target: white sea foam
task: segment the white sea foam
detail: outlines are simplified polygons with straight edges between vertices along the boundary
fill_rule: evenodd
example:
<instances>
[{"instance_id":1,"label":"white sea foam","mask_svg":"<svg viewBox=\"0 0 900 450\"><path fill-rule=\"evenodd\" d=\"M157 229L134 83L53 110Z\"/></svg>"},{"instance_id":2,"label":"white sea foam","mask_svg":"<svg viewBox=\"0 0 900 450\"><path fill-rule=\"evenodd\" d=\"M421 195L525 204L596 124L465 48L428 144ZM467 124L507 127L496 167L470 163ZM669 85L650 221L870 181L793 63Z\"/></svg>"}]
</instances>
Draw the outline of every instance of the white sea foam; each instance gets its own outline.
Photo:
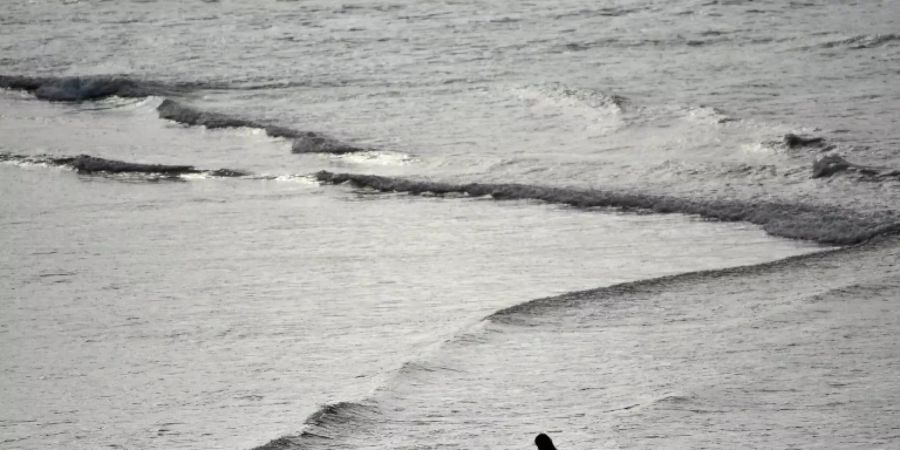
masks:
<instances>
[{"instance_id":1,"label":"white sea foam","mask_svg":"<svg viewBox=\"0 0 900 450\"><path fill-rule=\"evenodd\" d=\"M416 161L413 156L403 153L388 151L364 151L362 152L349 153L340 155L329 156L336 160L353 164L369 165L400 166L410 164Z\"/></svg>"},{"instance_id":2,"label":"white sea foam","mask_svg":"<svg viewBox=\"0 0 900 450\"><path fill-rule=\"evenodd\" d=\"M276 181L281 182L285 182L301 184L306 185L313 185L317 186L320 184L314 176L308 175L302 175L293 174L289 175L281 175L270 178Z\"/></svg>"}]
</instances>

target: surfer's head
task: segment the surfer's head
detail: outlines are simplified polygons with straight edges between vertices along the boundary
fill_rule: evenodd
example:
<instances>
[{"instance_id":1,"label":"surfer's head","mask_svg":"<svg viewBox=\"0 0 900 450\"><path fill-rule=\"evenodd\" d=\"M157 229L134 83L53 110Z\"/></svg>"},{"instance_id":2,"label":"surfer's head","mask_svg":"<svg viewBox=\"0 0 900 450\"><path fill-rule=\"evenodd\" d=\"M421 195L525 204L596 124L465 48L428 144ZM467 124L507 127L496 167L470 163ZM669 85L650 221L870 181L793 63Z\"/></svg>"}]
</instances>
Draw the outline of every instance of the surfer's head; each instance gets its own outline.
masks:
<instances>
[{"instance_id":1,"label":"surfer's head","mask_svg":"<svg viewBox=\"0 0 900 450\"><path fill-rule=\"evenodd\" d=\"M549 436L543 433L539 433L536 437L534 441L535 445L537 446L538 450L556 450L555 446Z\"/></svg>"}]
</instances>

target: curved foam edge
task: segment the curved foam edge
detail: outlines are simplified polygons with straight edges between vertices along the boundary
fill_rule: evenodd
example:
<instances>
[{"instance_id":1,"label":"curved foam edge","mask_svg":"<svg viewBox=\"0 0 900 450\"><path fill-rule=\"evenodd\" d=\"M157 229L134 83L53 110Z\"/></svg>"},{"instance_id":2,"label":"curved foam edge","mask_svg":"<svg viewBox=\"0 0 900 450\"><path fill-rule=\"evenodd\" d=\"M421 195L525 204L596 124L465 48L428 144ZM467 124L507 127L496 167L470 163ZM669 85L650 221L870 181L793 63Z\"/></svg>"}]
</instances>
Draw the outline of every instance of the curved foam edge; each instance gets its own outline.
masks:
<instances>
[{"instance_id":1,"label":"curved foam edge","mask_svg":"<svg viewBox=\"0 0 900 450\"><path fill-rule=\"evenodd\" d=\"M782 237L809 240L831 245L846 245L859 243L876 236L900 232L900 223L891 213L863 215L857 212L802 204L690 199L621 191L582 190L510 183L506 184L481 183L457 184L399 178L320 171L314 175L322 184L339 184L346 183L383 192L403 192L415 195L466 195L474 197L489 196L498 200L536 200L582 208L608 207L644 210L660 213L677 213L697 215L711 219L726 221L741 221L760 225L769 234Z\"/></svg>"}]
</instances>

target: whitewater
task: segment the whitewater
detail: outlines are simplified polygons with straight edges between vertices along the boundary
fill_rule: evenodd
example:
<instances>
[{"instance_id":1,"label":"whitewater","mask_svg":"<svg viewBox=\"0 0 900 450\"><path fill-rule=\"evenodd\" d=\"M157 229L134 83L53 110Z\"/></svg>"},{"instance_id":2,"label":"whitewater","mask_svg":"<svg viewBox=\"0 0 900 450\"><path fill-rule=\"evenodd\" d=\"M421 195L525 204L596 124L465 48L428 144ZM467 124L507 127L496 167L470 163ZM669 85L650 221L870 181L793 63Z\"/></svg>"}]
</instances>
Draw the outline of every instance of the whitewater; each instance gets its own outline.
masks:
<instances>
[{"instance_id":1,"label":"whitewater","mask_svg":"<svg viewBox=\"0 0 900 450\"><path fill-rule=\"evenodd\" d=\"M892 448L900 446L900 338L900 236L900 43L898 2L655 0L520 2L366 0L341 4L322 1L10 1L0 18L0 448L319 449L529 448L536 433L547 432L561 449L714 448Z\"/></svg>"}]
</instances>

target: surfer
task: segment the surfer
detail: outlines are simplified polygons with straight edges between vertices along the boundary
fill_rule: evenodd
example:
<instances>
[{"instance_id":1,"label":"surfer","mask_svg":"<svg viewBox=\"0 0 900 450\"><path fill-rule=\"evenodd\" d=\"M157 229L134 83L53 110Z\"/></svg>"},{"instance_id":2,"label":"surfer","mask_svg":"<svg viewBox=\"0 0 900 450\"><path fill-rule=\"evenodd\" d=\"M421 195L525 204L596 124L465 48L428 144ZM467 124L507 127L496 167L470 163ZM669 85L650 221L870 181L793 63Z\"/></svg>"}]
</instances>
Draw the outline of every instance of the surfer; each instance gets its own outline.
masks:
<instances>
[{"instance_id":1,"label":"surfer","mask_svg":"<svg viewBox=\"0 0 900 450\"><path fill-rule=\"evenodd\" d=\"M543 433L539 433L536 437L534 441L536 446L537 446L538 450L557 450L549 436Z\"/></svg>"}]
</instances>

